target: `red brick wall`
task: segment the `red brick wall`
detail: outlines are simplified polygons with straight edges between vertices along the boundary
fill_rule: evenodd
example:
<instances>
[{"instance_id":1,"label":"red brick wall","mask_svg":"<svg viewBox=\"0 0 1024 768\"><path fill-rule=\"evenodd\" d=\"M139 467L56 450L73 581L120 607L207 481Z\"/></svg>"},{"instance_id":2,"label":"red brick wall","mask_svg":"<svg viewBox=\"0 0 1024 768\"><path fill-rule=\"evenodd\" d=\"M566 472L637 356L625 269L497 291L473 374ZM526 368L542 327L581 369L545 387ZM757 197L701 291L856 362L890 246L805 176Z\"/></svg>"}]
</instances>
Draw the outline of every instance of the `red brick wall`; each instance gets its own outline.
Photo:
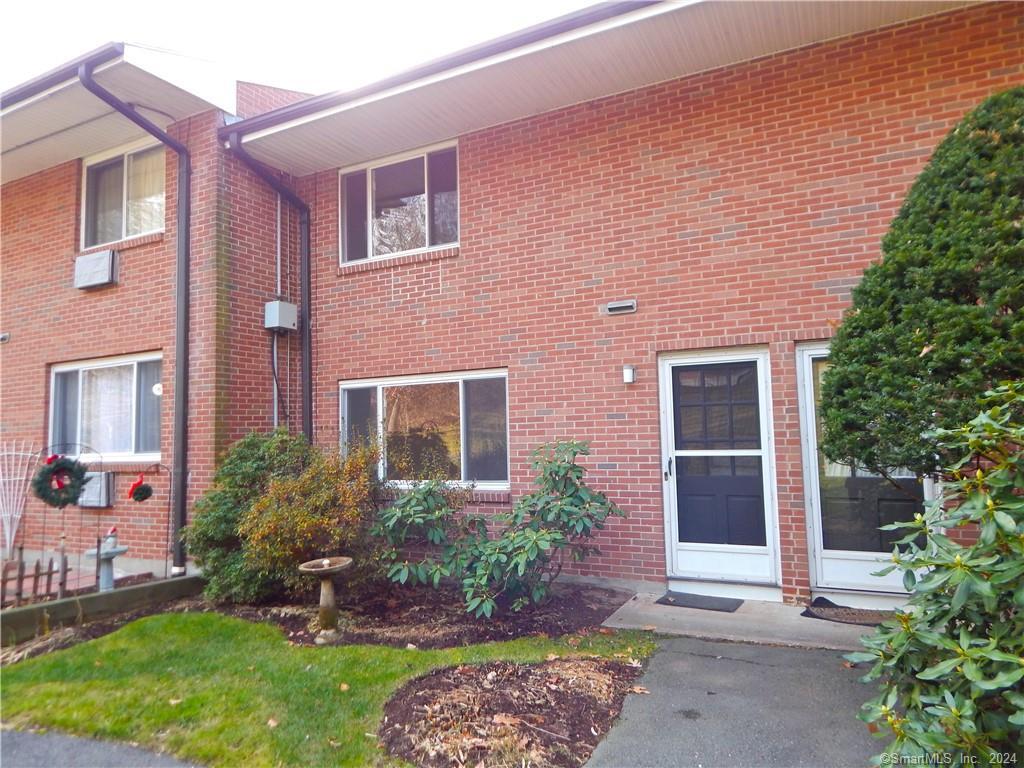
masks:
<instances>
[{"instance_id":1,"label":"red brick wall","mask_svg":"<svg viewBox=\"0 0 1024 768\"><path fill-rule=\"evenodd\" d=\"M0 326L12 339L0 347L0 442L23 438L42 450L48 441L49 367L55 363L158 350L163 354L161 458L164 465L171 466L175 355L176 155L166 152L165 233L116 244L119 261L117 285L88 291L73 288L74 258L79 254L81 162L71 162L5 185L2 190L2 287L0 291ZM226 156L215 135L223 117L211 111L170 127L170 132L187 143L192 154L192 313L190 393L190 502L208 485L216 457L229 437L227 384L234 365L243 374L248 365L228 358L229 286L224 279L230 266L224 165ZM114 508L92 512L69 507L62 526L60 512L45 511L39 502L30 498L21 528L26 548L56 548L61 527L67 530L69 551L73 554L94 545L96 534L118 524L121 541L131 547L127 557L163 559L169 542L168 473L137 465L107 463L103 468L117 472ZM124 500L128 485L145 469L157 493L142 505Z\"/></svg>"},{"instance_id":2,"label":"red brick wall","mask_svg":"<svg viewBox=\"0 0 1024 768\"><path fill-rule=\"evenodd\" d=\"M226 395L227 440L234 441L253 429L263 431L273 427L274 400L272 371L270 362L271 336L264 328L264 304L278 298L298 305L298 215L284 199L280 205L281 292L277 292L277 195L236 158L228 156L225 168L225 186L229 190L228 219L230 265L226 278L229 289L227 336L227 357L231 374ZM278 379L281 391L278 407L278 424L301 431L301 384L298 334L293 332L278 337Z\"/></svg>"},{"instance_id":3,"label":"red brick wall","mask_svg":"<svg viewBox=\"0 0 1024 768\"><path fill-rule=\"evenodd\" d=\"M508 368L513 496L529 487L528 452L541 441L570 437L592 441L591 480L629 510L629 520L614 522L600 540L604 555L587 563L587 574L661 581L665 569L656 357L670 351L757 345L770 350L783 589L788 599L806 598L809 586L796 382L796 342L829 338L864 267L879 255L879 239L936 144L964 113L987 95L1024 81L1024 7L993 3L668 82L460 137L461 249L426 258L396 260L338 272L338 176L332 171L302 181L302 194L314 203L315 417L322 440L337 439L338 380L497 367ZM638 314L600 317L598 305L620 298L638 299ZM620 369L624 363L637 366L636 385L622 385Z\"/></svg>"},{"instance_id":4,"label":"red brick wall","mask_svg":"<svg viewBox=\"0 0 1024 768\"><path fill-rule=\"evenodd\" d=\"M239 117L247 118L273 110L291 104L309 97L311 94L249 82L239 81L236 86L236 111Z\"/></svg>"}]
</instances>

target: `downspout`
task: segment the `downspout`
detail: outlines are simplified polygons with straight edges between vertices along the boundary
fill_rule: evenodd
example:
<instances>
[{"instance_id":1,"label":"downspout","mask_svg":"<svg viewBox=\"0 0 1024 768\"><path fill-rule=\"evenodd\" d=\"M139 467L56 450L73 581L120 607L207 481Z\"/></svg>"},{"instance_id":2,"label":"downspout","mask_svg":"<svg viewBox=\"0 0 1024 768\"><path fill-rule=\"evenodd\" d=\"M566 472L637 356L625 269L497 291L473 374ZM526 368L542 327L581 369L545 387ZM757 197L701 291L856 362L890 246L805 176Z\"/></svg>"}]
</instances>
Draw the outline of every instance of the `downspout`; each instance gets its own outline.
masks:
<instances>
[{"instance_id":1,"label":"downspout","mask_svg":"<svg viewBox=\"0 0 1024 768\"><path fill-rule=\"evenodd\" d=\"M311 339L311 270L310 247L310 210L308 205L292 190L259 161L249 155L242 145L238 131L229 134L228 141L230 150L261 179L299 212L300 240L300 299L298 317L301 351L302 407L302 432L311 443L314 439L313 422L312 346Z\"/></svg>"},{"instance_id":2,"label":"downspout","mask_svg":"<svg viewBox=\"0 0 1024 768\"><path fill-rule=\"evenodd\" d=\"M172 576L184 575L186 568L185 549L180 533L187 521L188 466L187 461L190 303L190 235L191 173L190 154L185 145L177 140L98 84L93 79L94 62L83 62L78 69L78 79L87 90L175 152L178 158L177 181L175 353L173 438L172 515L173 563Z\"/></svg>"}]
</instances>

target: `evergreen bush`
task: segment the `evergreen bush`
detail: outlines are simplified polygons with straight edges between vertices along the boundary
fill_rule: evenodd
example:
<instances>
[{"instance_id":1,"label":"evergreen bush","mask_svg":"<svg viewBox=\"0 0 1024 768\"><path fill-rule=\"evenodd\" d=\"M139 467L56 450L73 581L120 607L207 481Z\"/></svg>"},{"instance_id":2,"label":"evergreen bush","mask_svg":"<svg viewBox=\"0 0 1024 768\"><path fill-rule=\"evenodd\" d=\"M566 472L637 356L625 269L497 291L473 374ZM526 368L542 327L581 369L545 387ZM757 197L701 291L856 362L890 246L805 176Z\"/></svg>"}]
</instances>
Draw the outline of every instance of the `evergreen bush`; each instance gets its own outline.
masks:
<instances>
[{"instance_id":1,"label":"evergreen bush","mask_svg":"<svg viewBox=\"0 0 1024 768\"><path fill-rule=\"evenodd\" d=\"M190 553L201 567L206 581L205 594L209 599L244 603L260 600L282 587L281 582L245 561L239 527L243 517L257 500L265 495L274 479L298 476L310 461L312 450L304 437L291 435L284 428L268 433L251 432L229 448L215 474L211 488L196 503L191 524L184 529L183 536Z\"/></svg>"}]
</instances>

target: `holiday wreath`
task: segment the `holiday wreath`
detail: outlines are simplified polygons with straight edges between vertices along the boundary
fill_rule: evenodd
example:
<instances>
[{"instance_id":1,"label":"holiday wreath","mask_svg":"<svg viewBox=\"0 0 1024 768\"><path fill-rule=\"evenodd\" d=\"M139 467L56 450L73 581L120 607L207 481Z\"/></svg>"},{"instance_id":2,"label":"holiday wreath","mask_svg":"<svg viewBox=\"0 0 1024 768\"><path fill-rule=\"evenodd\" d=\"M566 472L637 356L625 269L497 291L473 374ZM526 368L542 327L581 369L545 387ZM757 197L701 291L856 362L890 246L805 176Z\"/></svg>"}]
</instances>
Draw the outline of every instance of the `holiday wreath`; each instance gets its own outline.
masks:
<instances>
[{"instance_id":1,"label":"holiday wreath","mask_svg":"<svg viewBox=\"0 0 1024 768\"><path fill-rule=\"evenodd\" d=\"M61 508L77 502L88 479L86 478L87 466L74 459L55 454L47 458L36 474L32 482L32 488L36 496L49 506Z\"/></svg>"}]
</instances>

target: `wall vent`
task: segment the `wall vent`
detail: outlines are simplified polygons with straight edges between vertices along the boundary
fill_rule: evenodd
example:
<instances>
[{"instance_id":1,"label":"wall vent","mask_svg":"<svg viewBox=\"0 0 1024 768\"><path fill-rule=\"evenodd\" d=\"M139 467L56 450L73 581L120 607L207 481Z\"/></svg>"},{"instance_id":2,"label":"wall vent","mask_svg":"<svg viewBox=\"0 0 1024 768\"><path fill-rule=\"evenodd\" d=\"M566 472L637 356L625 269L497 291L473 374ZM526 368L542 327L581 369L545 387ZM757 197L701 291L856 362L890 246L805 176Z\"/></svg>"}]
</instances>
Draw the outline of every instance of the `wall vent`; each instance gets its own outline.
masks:
<instances>
[{"instance_id":1,"label":"wall vent","mask_svg":"<svg viewBox=\"0 0 1024 768\"><path fill-rule=\"evenodd\" d=\"M608 315L615 315L633 313L637 312L637 301L634 299L621 300L610 302L603 307L604 313Z\"/></svg>"}]
</instances>

